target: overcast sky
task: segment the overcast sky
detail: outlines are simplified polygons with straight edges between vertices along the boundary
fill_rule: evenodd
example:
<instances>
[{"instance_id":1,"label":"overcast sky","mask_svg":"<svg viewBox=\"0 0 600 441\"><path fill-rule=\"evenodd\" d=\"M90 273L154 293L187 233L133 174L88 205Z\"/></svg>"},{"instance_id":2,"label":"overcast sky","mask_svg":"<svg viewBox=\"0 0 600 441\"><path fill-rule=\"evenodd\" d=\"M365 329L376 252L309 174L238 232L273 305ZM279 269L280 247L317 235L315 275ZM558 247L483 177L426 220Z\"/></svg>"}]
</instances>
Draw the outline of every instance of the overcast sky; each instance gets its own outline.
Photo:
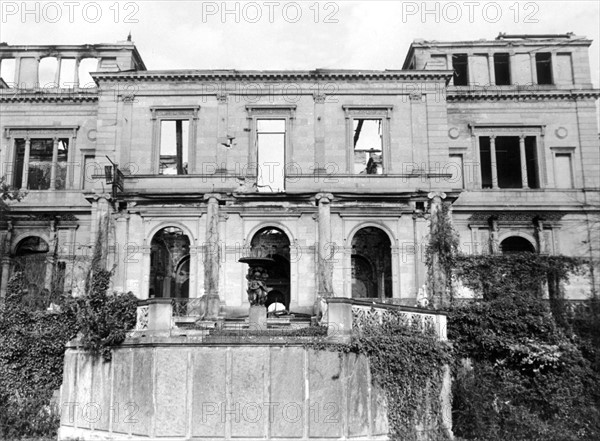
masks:
<instances>
[{"instance_id":1,"label":"overcast sky","mask_svg":"<svg viewBox=\"0 0 600 441\"><path fill-rule=\"evenodd\" d=\"M130 31L148 69L206 69L221 68L244 69L312 69L317 68L400 69L411 40L419 38L430 40L464 40L493 39L500 33L573 33L595 40L590 49L592 79L597 88L599 83L600 8L598 1L489 2L485 1L429 2L349 2L288 2L284 1L230 2L185 2L169 1L111 2L29 2L3 1L0 40L12 44L56 44L113 43L125 39Z\"/></svg>"}]
</instances>

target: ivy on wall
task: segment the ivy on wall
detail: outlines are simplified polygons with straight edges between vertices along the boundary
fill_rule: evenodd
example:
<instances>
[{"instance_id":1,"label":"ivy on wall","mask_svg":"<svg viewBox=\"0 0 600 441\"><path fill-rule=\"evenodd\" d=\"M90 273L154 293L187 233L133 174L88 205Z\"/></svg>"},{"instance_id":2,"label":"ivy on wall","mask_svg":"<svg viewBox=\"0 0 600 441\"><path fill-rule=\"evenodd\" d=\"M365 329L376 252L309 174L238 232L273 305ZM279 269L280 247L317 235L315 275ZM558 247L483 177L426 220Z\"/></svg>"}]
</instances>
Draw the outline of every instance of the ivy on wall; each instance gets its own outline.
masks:
<instances>
[{"instance_id":1,"label":"ivy on wall","mask_svg":"<svg viewBox=\"0 0 600 441\"><path fill-rule=\"evenodd\" d=\"M23 302L22 298L26 296L26 283L22 273L16 272L9 281L5 302L0 308L0 439L18 439L22 437L55 436L58 425L58 413L48 405L54 392L62 382L63 363L65 344L77 334L75 311L67 298L54 299L56 308L48 311L42 302L33 301Z\"/></svg>"}]
</instances>

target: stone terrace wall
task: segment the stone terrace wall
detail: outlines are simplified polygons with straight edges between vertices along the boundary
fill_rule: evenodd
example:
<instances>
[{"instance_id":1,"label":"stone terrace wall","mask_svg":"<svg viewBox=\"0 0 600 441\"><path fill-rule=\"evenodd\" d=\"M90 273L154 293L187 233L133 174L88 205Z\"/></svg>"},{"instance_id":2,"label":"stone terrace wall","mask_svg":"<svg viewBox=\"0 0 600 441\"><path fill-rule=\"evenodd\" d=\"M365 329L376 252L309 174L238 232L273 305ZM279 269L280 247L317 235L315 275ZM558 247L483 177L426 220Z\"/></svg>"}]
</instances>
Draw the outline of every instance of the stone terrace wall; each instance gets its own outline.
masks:
<instances>
[{"instance_id":1,"label":"stone terrace wall","mask_svg":"<svg viewBox=\"0 0 600 441\"><path fill-rule=\"evenodd\" d=\"M126 345L114 351L112 362L106 363L74 348L67 348L61 397L62 415L58 440L79 439L155 439L168 440L199 439L216 440L225 439L322 440L329 439L384 440L388 431L386 401L383 391L372 387L368 361L366 357L327 351L315 351L299 346L250 345L194 345L184 338L164 344Z\"/></svg>"}]
</instances>

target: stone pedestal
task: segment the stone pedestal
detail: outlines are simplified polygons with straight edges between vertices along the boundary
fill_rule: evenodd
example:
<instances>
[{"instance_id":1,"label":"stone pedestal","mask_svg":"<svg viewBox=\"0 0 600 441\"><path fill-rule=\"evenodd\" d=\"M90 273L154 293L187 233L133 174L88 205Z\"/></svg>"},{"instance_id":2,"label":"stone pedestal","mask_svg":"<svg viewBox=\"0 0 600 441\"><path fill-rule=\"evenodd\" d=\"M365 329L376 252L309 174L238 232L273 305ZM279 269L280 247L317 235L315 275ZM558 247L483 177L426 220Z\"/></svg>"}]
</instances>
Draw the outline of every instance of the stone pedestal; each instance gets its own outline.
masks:
<instances>
[{"instance_id":1,"label":"stone pedestal","mask_svg":"<svg viewBox=\"0 0 600 441\"><path fill-rule=\"evenodd\" d=\"M261 305L254 305L250 306L249 319L249 326L250 330L267 330L267 310L265 306Z\"/></svg>"}]
</instances>

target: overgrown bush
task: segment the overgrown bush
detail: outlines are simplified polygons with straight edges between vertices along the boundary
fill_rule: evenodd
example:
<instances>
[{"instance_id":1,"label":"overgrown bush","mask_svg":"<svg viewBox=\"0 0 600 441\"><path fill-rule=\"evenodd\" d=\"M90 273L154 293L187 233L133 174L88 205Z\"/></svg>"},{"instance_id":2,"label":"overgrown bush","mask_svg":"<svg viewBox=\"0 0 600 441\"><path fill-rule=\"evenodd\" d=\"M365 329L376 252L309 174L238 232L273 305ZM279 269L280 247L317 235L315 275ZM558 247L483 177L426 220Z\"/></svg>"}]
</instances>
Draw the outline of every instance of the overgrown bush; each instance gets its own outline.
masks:
<instances>
[{"instance_id":1,"label":"overgrown bush","mask_svg":"<svg viewBox=\"0 0 600 441\"><path fill-rule=\"evenodd\" d=\"M547 304L536 297L538 293L521 292L512 296L505 295L492 300L453 308L450 314L448 332L457 352L453 390L453 414L454 430L457 435L466 439L505 440L600 440L600 375L578 347L576 338L568 338L557 324Z\"/></svg>"},{"instance_id":2,"label":"overgrown bush","mask_svg":"<svg viewBox=\"0 0 600 441\"><path fill-rule=\"evenodd\" d=\"M127 331L133 329L136 323L137 299L132 293L122 294L108 292L110 283L111 272L103 269L96 269L90 277L86 294L76 299L77 307L77 325L80 332L79 344L85 349L93 353L102 355L105 360L110 361L112 346L120 344L125 338Z\"/></svg>"},{"instance_id":3,"label":"overgrown bush","mask_svg":"<svg viewBox=\"0 0 600 441\"><path fill-rule=\"evenodd\" d=\"M54 391L61 386L65 344L76 336L75 313L72 304L67 297L51 311L39 307L44 301L21 301L27 296L26 283L22 273L15 273L9 282L6 299L0 310L0 439L19 439L23 437L55 436L58 425L58 416L55 409L51 409L49 405Z\"/></svg>"}]
</instances>

